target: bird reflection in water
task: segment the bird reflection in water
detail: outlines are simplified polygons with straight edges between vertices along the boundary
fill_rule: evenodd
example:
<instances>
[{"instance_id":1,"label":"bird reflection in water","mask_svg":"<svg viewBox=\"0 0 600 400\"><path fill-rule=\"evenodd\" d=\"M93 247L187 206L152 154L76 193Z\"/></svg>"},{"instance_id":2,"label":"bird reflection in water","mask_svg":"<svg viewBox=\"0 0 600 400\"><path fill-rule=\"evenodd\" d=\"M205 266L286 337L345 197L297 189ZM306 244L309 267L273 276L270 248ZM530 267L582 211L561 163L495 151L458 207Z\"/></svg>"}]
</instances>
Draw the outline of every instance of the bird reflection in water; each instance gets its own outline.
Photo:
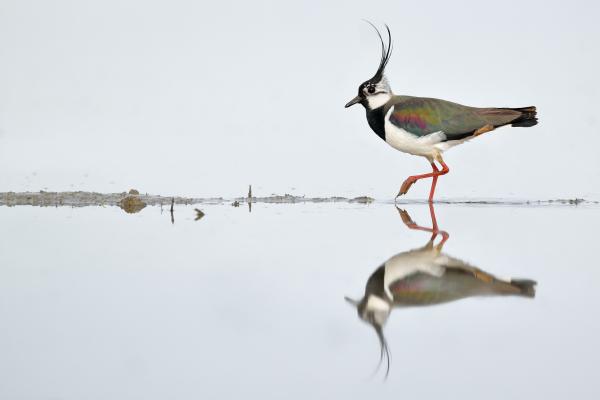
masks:
<instances>
[{"instance_id":1,"label":"bird reflection in water","mask_svg":"<svg viewBox=\"0 0 600 400\"><path fill-rule=\"evenodd\" d=\"M390 363L390 355L386 339L383 332L383 327L394 307L427 306L445 303L476 296L494 296L513 295L534 298L536 281L525 279L514 279L506 280L500 279L461 260L442 253L443 246L449 238L449 234L438 228L433 204L429 204L432 227L428 228L417 225L405 210L397 209L405 225L410 229L431 232L431 237L423 247L396 254L375 270L366 283L364 296L359 300L345 299L357 308L359 317L375 329L380 343L380 352L379 369L385 360L386 366L385 378L389 375Z\"/></svg>"}]
</instances>

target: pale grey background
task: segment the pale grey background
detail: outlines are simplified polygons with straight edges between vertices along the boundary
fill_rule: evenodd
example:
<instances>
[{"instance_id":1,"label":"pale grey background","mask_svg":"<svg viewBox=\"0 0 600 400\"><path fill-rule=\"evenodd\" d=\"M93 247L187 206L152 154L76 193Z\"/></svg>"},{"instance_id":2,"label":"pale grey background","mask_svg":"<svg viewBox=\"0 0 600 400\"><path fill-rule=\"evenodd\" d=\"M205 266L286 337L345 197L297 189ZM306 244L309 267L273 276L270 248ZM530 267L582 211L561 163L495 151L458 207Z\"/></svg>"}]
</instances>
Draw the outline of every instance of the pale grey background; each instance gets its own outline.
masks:
<instances>
[{"instance_id":1,"label":"pale grey background","mask_svg":"<svg viewBox=\"0 0 600 400\"><path fill-rule=\"evenodd\" d=\"M151 193L197 195L239 195L253 182L256 194L282 193L393 196L406 175L428 170L425 160L402 154L388 147L369 130L361 108L343 109L345 102L355 95L358 84L372 75L380 55L376 35L361 18L390 24L395 40L395 51L387 72L396 93L438 97L477 106L538 106L541 124L534 128L496 131L446 154L452 173L441 181L439 192L442 197L598 197L600 165L596 152L600 143L597 109L600 31L598 2L588 1L347 1L325 2L258 1L216 2L186 1L0 1L0 190L74 190L120 191L132 187ZM427 184L416 185L410 196L425 197Z\"/></svg>"}]
</instances>

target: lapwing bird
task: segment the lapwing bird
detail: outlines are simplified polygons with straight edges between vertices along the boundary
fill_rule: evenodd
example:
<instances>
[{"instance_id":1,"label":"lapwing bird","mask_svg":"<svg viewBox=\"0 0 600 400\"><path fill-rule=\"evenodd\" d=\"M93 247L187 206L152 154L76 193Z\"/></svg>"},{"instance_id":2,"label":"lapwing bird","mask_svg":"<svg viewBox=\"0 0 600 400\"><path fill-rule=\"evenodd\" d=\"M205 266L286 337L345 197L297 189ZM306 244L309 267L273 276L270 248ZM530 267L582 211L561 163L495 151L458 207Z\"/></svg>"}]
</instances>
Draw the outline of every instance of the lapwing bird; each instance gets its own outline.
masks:
<instances>
[{"instance_id":1,"label":"lapwing bird","mask_svg":"<svg viewBox=\"0 0 600 400\"><path fill-rule=\"evenodd\" d=\"M402 184L396 197L407 193L413 184L422 178L433 178L428 201L432 203L438 176L449 173L449 168L442 158L443 152L454 146L461 144L482 134L504 126L521 127L530 127L537 124L536 107L503 108L481 108L471 107L440 99L399 95L393 93L384 72L392 53L392 39L389 27L385 24L388 40L386 45L379 30L369 22L375 29L381 42L382 53L378 68L374 76L360 85L358 89L358 95L346 104L346 108L358 103L365 107L368 124L377 135L395 149L414 155L425 157L431 165L432 172L408 177Z\"/></svg>"},{"instance_id":2,"label":"lapwing bird","mask_svg":"<svg viewBox=\"0 0 600 400\"><path fill-rule=\"evenodd\" d=\"M432 204L429 204L433 228L422 227L414 223L406 211L398 209L403 222L411 229L421 230L431 232L432 236L423 247L399 253L390 258L374 271L367 281L363 297L359 300L345 299L356 307L359 318L371 325L376 331L380 344L380 365L385 358L387 364L386 378L389 372L389 351L383 331L383 327L394 308L437 305L475 296L513 296L534 297L536 281L526 279L500 279L466 262L442 253L442 249L449 236L446 232L438 229ZM439 234L443 238L438 243L434 243Z\"/></svg>"}]
</instances>

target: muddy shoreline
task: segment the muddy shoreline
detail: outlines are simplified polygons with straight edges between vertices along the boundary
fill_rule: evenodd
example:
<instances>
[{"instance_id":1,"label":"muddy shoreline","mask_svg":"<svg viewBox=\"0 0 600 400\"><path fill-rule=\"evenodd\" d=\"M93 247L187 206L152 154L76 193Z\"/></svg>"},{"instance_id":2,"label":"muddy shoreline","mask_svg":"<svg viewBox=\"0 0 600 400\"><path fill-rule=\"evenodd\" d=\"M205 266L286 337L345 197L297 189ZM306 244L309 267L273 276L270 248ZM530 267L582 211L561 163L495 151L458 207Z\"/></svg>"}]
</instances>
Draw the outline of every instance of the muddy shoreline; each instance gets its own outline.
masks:
<instances>
[{"instance_id":1,"label":"muddy shoreline","mask_svg":"<svg viewBox=\"0 0 600 400\"><path fill-rule=\"evenodd\" d=\"M105 193L78 191L58 192L0 192L0 206L78 207L99 206L117 206L125 209L129 207L162 206L168 207L172 205L219 205L219 204L236 206L249 203L280 204L313 203L342 203L369 204L374 202L385 203L394 203L390 200L380 201L368 196L349 198L340 196L320 197L295 196L290 194L255 197L249 192L249 196L236 198L210 197L203 198L174 196L165 196L139 193L137 190L133 189L128 192L112 193ZM436 204L489 205L539 206L548 205L588 205L599 204L598 201L588 200L577 198L568 198L564 199L536 200L492 199L440 199L435 201ZM397 204L427 204L426 200L399 199Z\"/></svg>"},{"instance_id":2,"label":"muddy shoreline","mask_svg":"<svg viewBox=\"0 0 600 400\"><path fill-rule=\"evenodd\" d=\"M368 204L376 200L367 196L348 198L336 196L328 197L313 197L295 196L287 194L262 197L241 197L228 199L221 197L197 198L193 197L169 196L142 194L135 189L128 192L110 193L86 192L82 191L62 192L48 192L44 191L34 192L0 192L0 206L24 206L57 207L61 206L74 207L99 206L121 206L125 204L143 203L147 206L170 206L172 203L176 205L225 204L237 205L245 203L279 203L283 204L302 203L326 203L331 202Z\"/></svg>"}]
</instances>

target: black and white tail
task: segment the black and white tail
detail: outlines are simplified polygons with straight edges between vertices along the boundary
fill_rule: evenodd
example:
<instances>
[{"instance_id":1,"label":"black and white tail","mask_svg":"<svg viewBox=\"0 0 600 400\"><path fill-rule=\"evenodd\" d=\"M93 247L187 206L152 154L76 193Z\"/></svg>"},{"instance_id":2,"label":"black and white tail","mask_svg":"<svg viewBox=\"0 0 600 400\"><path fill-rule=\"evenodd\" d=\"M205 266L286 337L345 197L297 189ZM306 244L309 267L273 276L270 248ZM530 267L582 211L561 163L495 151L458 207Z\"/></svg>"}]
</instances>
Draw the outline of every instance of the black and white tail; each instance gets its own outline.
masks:
<instances>
[{"instance_id":1,"label":"black and white tail","mask_svg":"<svg viewBox=\"0 0 600 400\"><path fill-rule=\"evenodd\" d=\"M511 122L511 126L516 127L530 127L535 125L538 123L536 107L534 105L529 107L517 108L511 108L511 110L521 112L521 115Z\"/></svg>"},{"instance_id":2,"label":"black and white tail","mask_svg":"<svg viewBox=\"0 0 600 400\"><path fill-rule=\"evenodd\" d=\"M512 279L510 282L511 285L516 287L520 290L520 294L527 297L535 297L535 287L537 282L527 279Z\"/></svg>"}]
</instances>

